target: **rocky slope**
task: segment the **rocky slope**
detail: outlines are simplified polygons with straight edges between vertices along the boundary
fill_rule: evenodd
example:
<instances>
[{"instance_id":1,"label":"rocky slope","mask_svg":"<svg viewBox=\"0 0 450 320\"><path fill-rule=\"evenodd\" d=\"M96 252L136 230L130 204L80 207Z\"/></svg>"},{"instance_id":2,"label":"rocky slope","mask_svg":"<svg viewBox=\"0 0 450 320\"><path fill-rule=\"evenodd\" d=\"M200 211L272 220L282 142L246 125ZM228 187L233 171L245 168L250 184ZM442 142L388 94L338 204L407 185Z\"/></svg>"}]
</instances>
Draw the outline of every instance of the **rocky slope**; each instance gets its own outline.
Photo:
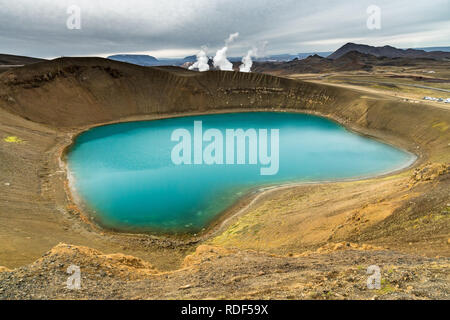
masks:
<instances>
[{"instance_id":1,"label":"rocky slope","mask_svg":"<svg viewBox=\"0 0 450 320\"><path fill-rule=\"evenodd\" d=\"M119 255L105 255L89 248L60 244L54 248L33 264L11 271L0 272L0 298L7 299L339 299L450 299L448 284L450 260L445 258L432 259L368 248L362 249L352 243L338 243L301 257L285 257L263 254L251 251L242 251L210 246L199 246L193 254L186 257L183 263L183 268L175 272L159 272L146 262L136 258ZM367 266L377 264L381 270L381 284L379 289L368 290L367 285ZM67 268L73 264L79 265L81 273L80 289L67 289Z\"/></svg>"}]
</instances>

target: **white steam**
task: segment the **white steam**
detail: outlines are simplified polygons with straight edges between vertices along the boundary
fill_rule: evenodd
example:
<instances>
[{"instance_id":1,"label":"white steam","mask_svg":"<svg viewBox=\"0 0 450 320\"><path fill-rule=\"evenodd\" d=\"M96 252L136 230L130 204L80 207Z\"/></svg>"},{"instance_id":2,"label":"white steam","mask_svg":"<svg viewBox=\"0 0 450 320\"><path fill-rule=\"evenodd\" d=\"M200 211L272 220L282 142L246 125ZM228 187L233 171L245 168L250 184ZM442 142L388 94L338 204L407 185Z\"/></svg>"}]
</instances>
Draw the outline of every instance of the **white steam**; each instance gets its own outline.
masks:
<instances>
[{"instance_id":1,"label":"white steam","mask_svg":"<svg viewBox=\"0 0 450 320\"><path fill-rule=\"evenodd\" d=\"M233 66L231 62L227 59L227 53L228 47L226 46L219 50L218 50L213 60L214 67L221 69L219 70L231 71L233 70Z\"/></svg>"},{"instance_id":2,"label":"white steam","mask_svg":"<svg viewBox=\"0 0 450 320\"><path fill-rule=\"evenodd\" d=\"M189 71L190 70L198 69L201 72L207 71L209 70L209 66L208 61L209 59L206 53L206 48L202 48L202 50L198 53L197 54L197 60L194 64L189 67Z\"/></svg>"},{"instance_id":3,"label":"white steam","mask_svg":"<svg viewBox=\"0 0 450 320\"><path fill-rule=\"evenodd\" d=\"M233 42L239 35L239 32L235 32L237 33L230 34L228 38L225 42L226 47L227 46Z\"/></svg>"},{"instance_id":4,"label":"white steam","mask_svg":"<svg viewBox=\"0 0 450 320\"><path fill-rule=\"evenodd\" d=\"M264 40L259 42L255 52L255 57L257 58L266 57L266 50L268 43L268 41Z\"/></svg>"},{"instance_id":5,"label":"white steam","mask_svg":"<svg viewBox=\"0 0 450 320\"><path fill-rule=\"evenodd\" d=\"M227 56L227 52L230 45L240 34L237 32L229 35L229 36L225 41L225 46L217 51L213 59L213 63L214 67L220 70L225 71L233 71L233 64L228 60ZM240 72L250 72L253 64L252 58L257 58L265 55L265 50L267 45L267 41L261 41L258 46L248 51L246 55L242 59L242 63L239 67ZM206 53L207 49L203 46L202 49L197 55L197 60L194 64L189 67L189 70L197 69L201 72L204 71L208 71L210 68L208 63L209 59Z\"/></svg>"},{"instance_id":6,"label":"white steam","mask_svg":"<svg viewBox=\"0 0 450 320\"><path fill-rule=\"evenodd\" d=\"M252 64L253 66L252 56L256 56L256 50L253 49L248 51L247 55L242 58L242 63L239 67L240 72L250 72L251 70Z\"/></svg>"},{"instance_id":7,"label":"white steam","mask_svg":"<svg viewBox=\"0 0 450 320\"><path fill-rule=\"evenodd\" d=\"M268 42L269 41L261 41L258 45L257 47L254 47L246 53L248 54L242 58L242 63L239 67L240 72L250 72L253 64L252 56L254 58L265 57L265 53Z\"/></svg>"},{"instance_id":8,"label":"white steam","mask_svg":"<svg viewBox=\"0 0 450 320\"><path fill-rule=\"evenodd\" d=\"M231 71L233 70L233 66L231 62L227 59L227 53L228 47L239 35L238 31L235 33L231 34L225 42L225 46L217 51L215 56L213 60L214 67L221 69L219 70L227 71Z\"/></svg>"}]
</instances>

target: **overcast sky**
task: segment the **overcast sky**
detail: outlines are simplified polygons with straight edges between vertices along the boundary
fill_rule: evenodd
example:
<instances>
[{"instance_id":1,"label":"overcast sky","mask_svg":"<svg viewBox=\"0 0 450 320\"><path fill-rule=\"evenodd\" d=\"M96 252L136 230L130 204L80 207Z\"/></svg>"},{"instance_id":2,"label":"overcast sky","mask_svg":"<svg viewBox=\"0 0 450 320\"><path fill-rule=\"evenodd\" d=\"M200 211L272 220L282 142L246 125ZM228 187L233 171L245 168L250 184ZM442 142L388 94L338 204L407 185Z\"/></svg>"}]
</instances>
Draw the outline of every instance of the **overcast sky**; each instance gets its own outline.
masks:
<instances>
[{"instance_id":1,"label":"overcast sky","mask_svg":"<svg viewBox=\"0 0 450 320\"><path fill-rule=\"evenodd\" d=\"M230 55L243 55L251 47L262 47L266 41L266 54L324 51L333 51L347 42L363 43L373 45L390 45L402 47L450 46L450 0L303 0L107 0L0 0L0 53L5 53L49 58L63 56L97 55L102 56L117 53L138 53L149 54L159 57L181 57L197 53L201 46L207 45L209 55L221 47L230 33L239 32L240 36L230 47ZM368 30L366 22L368 17L366 10L369 5L377 5L381 10L381 29ZM65 24L68 18L67 7L75 5L81 9L81 29L69 30Z\"/></svg>"}]
</instances>

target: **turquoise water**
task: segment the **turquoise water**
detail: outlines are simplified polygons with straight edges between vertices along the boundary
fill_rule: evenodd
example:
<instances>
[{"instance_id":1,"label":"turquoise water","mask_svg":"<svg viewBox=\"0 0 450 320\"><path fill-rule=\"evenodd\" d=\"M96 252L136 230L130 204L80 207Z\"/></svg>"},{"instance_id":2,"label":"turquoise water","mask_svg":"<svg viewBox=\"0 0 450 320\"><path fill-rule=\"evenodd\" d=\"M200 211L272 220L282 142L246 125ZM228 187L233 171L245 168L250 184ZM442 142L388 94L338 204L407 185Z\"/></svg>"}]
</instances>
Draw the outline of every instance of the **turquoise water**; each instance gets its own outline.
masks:
<instances>
[{"instance_id":1,"label":"turquoise water","mask_svg":"<svg viewBox=\"0 0 450 320\"><path fill-rule=\"evenodd\" d=\"M243 195L256 187L291 182L307 182L353 178L383 173L409 165L415 159L413 155L379 142L350 132L341 126L324 118L310 115L289 113L259 112L208 115L125 123L97 127L85 132L78 137L68 155L68 164L77 193L97 223L105 227L121 231L182 232L196 232L207 226L220 213ZM179 143L171 140L172 131L179 128L188 129L193 136L194 121L202 121L203 132L209 128L219 129L225 135L225 129L269 129L269 143L271 129L279 129L279 171L273 175L260 175L261 164L224 164L187 164L175 165L171 159L172 148ZM269 152L276 148L269 145Z\"/></svg>"}]
</instances>

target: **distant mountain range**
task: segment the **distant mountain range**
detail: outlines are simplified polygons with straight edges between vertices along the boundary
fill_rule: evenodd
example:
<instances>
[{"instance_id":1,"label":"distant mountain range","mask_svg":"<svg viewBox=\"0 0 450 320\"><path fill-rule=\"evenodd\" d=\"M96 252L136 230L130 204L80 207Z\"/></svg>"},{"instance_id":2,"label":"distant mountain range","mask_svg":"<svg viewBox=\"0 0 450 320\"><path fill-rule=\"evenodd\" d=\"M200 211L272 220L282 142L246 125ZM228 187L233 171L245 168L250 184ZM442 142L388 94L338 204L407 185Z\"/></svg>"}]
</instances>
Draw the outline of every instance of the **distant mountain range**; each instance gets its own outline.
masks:
<instances>
[{"instance_id":1,"label":"distant mountain range","mask_svg":"<svg viewBox=\"0 0 450 320\"><path fill-rule=\"evenodd\" d=\"M196 55L188 56L184 58L162 58L158 59L152 56L148 55L121 54L119 55L112 55L107 57L108 59L144 66L180 66L187 62L196 62Z\"/></svg>"},{"instance_id":2,"label":"distant mountain range","mask_svg":"<svg viewBox=\"0 0 450 320\"><path fill-rule=\"evenodd\" d=\"M450 58L450 47L433 47L414 49L400 49L390 46L376 47L367 45L351 43L348 43L343 46L334 52L308 52L293 54L283 54L271 55L254 59L255 62L268 62L275 63L286 62L305 59L311 56L314 56L332 59L336 59L344 55L349 52L354 51L379 57L398 58L404 57L407 58L422 58L441 59ZM192 55L181 58L164 58L158 59L155 57L148 55L121 54L119 55L112 55L108 57L110 59L145 66L162 66L166 65L173 66L180 66L187 67L196 61L196 55ZM239 56L227 57L234 64L239 64L243 58ZM306 62L314 64L317 61L310 59Z\"/></svg>"},{"instance_id":3,"label":"distant mountain range","mask_svg":"<svg viewBox=\"0 0 450 320\"><path fill-rule=\"evenodd\" d=\"M195 55L190 55L192 56L187 56L182 59L183 63L186 62L195 62L197 60L197 56Z\"/></svg>"},{"instance_id":4,"label":"distant mountain range","mask_svg":"<svg viewBox=\"0 0 450 320\"><path fill-rule=\"evenodd\" d=\"M345 71L370 71L377 66L396 66L429 65L447 63L450 65L450 60L445 60L426 58L420 58L400 57L390 58L383 56L378 57L370 54L363 53L356 51L350 51L334 59L326 58L316 55L310 56L305 59L296 59L286 62L255 62L252 71L255 72L267 73L275 75L303 74L308 73L321 73Z\"/></svg>"},{"instance_id":5,"label":"distant mountain range","mask_svg":"<svg viewBox=\"0 0 450 320\"><path fill-rule=\"evenodd\" d=\"M274 62L276 61L281 62L290 61L296 59L303 59L309 56L316 54L320 56L325 57L331 54L333 52L308 52L308 53L286 54L282 54L272 55L261 57L255 58L252 60L257 61L270 61ZM230 57L228 58L230 62L241 62L242 58L243 57Z\"/></svg>"},{"instance_id":6,"label":"distant mountain range","mask_svg":"<svg viewBox=\"0 0 450 320\"><path fill-rule=\"evenodd\" d=\"M196 55L192 55L182 58L178 58L168 59L166 58L158 59L152 56L148 55L119 54L121 55L113 55L106 57L109 59L129 63L135 64L143 66L159 66L168 65L177 66L188 65L194 63L197 59ZM313 54L317 54L324 57L330 54L332 52L318 52L316 53L309 53L287 54L272 55L265 57L257 58L253 60L258 61L290 61L294 59L302 59L308 56ZM229 61L235 63L241 63L242 57L234 56L236 57L228 57Z\"/></svg>"},{"instance_id":7,"label":"distant mountain range","mask_svg":"<svg viewBox=\"0 0 450 320\"><path fill-rule=\"evenodd\" d=\"M369 71L372 67L372 64L378 59L374 56L360 53L356 51L351 51L336 59L330 59L322 57L318 55L312 55L304 59L299 59L297 58L293 60L285 62L255 62L254 67L252 71L282 75L301 73L316 73L338 71L363 70Z\"/></svg>"},{"instance_id":8,"label":"distant mountain range","mask_svg":"<svg viewBox=\"0 0 450 320\"><path fill-rule=\"evenodd\" d=\"M303 59L309 57L307 56L316 55L323 57L326 57L332 53L333 52L305 52L307 53L287 54L271 55L266 57L255 59L255 61L290 61L296 59Z\"/></svg>"},{"instance_id":9,"label":"distant mountain range","mask_svg":"<svg viewBox=\"0 0 450 320\"><path fill-rule=\"evenodd\" d=\"M343 46L334 52L317 52L290 54L278 54L254 59L255 64L253 70L264 72L264 70L294 70L297 72L320 72L326 68L336 69L340 70L344 69L353 70L357 68L367 69L376 64L380 63L401 64L406 62L402 60L398 61L375 61L374 58L380 58L384 57L392 59L402 58L419 59L433 59L437 60L450 59L450 47L430 47L411 49L401 49L390 46L376 47L362 44L348 43ZM145 66L182 66L186 68L196 61L196 55L192 55L181 58L162 58L158 59L154 56L133 54L119 54L109 56L108 59L134 64ZM0 54L0 72L10 69L11 67L29 64L46 60L44 59L5 54ZM237 70L242 58L237 56L228 58ZM346 54L351 52L357 52L364 55L356 55L355 53L348 55ZM345 56L347 57L334 62L327 60L336 60ZM352 58L352 62L347 61ZM212 68L212 60L210 64Z\"/></svg>"},{"instance_id":10,"label":"distant mountain range","mask_svg":"<svg viewBox=\"0 0 450 320\"><path fill-rule=\"evenodd\" d=\"M444 47L429 47L419 48L415 48L413 49L428 51L426 52L433 51L437 51L450 52L450 47L448 46Z\"/></svg>"},{"instance_id":11,"label":"distant mountain range","mask_svg":"<svg viewBox=\"0 0 450 320\"><path fill-rule=\"evenodd\" d=\"M450 58L450 53L443 51L428 51L417 49L399 49L388 45L380 47L376 47L362 44L348 43L343 46L327 57L330 59L336 59L344 55L349 52L354 51L375 56L376 57L401 58L420 58L441 59Z\"/></svg>"},{"instance_id":12,"label":"distant mountain range","mask_svg":"<svg viewBox=\"0 0 450 320\"><path fill-rule=\"evenodd\" d=\"M140 55L124 54L121 54L117 55L112 55L107 57L108 59L135 64L143 66L152 66L157 65L159 64L159 60L152 56L148 55Z\"/></svg>"}]
</instances>

